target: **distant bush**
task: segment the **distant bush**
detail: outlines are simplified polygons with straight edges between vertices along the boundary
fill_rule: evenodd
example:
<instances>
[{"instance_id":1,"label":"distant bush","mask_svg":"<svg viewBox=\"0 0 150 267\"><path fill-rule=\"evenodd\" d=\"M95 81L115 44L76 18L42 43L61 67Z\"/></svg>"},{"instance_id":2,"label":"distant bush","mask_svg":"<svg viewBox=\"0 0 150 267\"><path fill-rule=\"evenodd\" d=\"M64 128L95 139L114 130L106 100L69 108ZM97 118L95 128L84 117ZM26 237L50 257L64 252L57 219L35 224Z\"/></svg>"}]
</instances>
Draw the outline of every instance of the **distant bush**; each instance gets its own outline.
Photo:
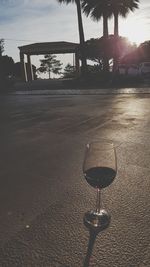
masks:
<instances>
[{"instance_id":1,"label":"distant bush","mask_svg":"<svg viewBox=\"0 0 150 267\"><path fill-rule=\"evenodd\" d=\"M12 58L6 55L5 56L1 56L0 59L0 76L3 77L12 76L13 74L14 62Z\"/></svg>"},{"instance_id":2,"label":"distant bush","mask_svg":"<svg viewBox=\"0 0 150 267\"><path fill-rule=\"evenodd\" d=\"M14 84L14 79L15 78L11 77L7 76L9 77L0 77L0 93L7 93L8 91L12 91Z\"/></svg>"},{"instance_id":3,"label":"distant bush","mask_svg":"<svg viewBox=\"0 0 150 267\"><path fill-rule=\"evenodd\" d=\"M7 56L0 56L0 91L3 92L7 91L7 90L11 89L14 83L13 78L13 72L14 62L12 58L6 55Z\"/></svg>"},{"instance_id":4,"label":"distant bush","mask_svg":"<svg viewBox=\"0 0 150 267\"><path fill-rule=\"evenodd\" d=\"M108 84L108 83L111 79L112 77L112 73L103 71L98 71L92 72L92 71L88 73L87 81L88 83L97 84L103 85Z\"/></svg>"},{"instance_id":5,"label":"distant bush","mask_svg":"<svg viewBox=\"0 0 150 267\"><path fill-rule=\"evenodd\" d=\"M142 80L140 76L135 77L133 76L126 75L120 74L116 73L118 74L112 75L111 85L113 86L122 87L139 86L137 85L141 84Z\"/></svg>"},{"instance_id":6,"label":"distant bush","mask_svg":"<svg viewBox=\"0 0 150 267\"><path fill-rule=\"evenodd\" d=\"M69 63L65 66L64 71L62 74L63 74L63 78L75 78L76 76L76 71L74 66L73 66Z\"/></svg>"}]
</instances>

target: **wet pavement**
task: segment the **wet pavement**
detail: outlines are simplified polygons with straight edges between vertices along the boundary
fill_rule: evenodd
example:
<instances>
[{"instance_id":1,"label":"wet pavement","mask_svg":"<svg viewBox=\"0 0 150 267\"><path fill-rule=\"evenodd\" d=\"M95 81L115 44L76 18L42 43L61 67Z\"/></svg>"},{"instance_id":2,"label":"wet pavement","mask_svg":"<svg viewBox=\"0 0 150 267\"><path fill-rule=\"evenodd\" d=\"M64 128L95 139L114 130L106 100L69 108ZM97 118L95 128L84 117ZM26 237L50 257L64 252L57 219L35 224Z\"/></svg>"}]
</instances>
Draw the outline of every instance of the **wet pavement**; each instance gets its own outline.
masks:
<instances>
[{"instance_id":1,"label":"wet pavement","mask_svg":"<svg viewBox=\"0 0 150 267\"><path fill-rule=\"evenodd\" d=\"M150 144L149 140L150 130L150 88L145 89L139 93L134 88L129 92L116 93L106 92L101 94L81 95L46 94L38 93L34 95L28 93L0 96L0 119L1 123L0 134L0 246L0 266L5 267L27 266L44 267L78 267L82 266L103 267L150 267L150 196L149 192L150 184ZM111 213L111 222L108 228L96 234L89 232L83 223L83 217L85 212L95 207L96 192L85 180L82 173L82 165L86 142L101 138L114 141L117 152L118 174L113 183L102 191L102 198L103 206Z\"/></svg>"}]
</instances>

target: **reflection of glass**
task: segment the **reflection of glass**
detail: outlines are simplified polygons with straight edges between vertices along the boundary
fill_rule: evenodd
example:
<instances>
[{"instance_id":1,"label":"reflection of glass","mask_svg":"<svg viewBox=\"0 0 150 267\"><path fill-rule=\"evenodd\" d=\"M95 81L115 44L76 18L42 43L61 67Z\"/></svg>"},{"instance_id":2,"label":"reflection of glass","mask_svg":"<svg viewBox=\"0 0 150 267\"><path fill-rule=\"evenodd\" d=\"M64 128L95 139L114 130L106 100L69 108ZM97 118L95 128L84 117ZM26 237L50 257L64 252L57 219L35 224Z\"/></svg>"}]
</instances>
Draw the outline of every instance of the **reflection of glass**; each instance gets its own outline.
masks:
<instances>
[{"instance_id":1,"label":"reflection of glass","mask_svg":"<svg viewBox=\"0 0 150 267\"><path fill-rule=\"evenodd\" d=\"M94 142L87 144L83 166L83 171L85 178L89 184L93 187L97 189L97 193L96 210L94 211L89 211L85 213L84 220L85 224L92 227L96 229L107 226L109 224L110 220L110 216L106 210L102 209L101 208L100 194L102 189L110 185L113 181L116 175L117 169L117 165L116 154L115 149L112 143L107 142L103 141L96 141L98 142Z\"/></svg>"}]
</instances>

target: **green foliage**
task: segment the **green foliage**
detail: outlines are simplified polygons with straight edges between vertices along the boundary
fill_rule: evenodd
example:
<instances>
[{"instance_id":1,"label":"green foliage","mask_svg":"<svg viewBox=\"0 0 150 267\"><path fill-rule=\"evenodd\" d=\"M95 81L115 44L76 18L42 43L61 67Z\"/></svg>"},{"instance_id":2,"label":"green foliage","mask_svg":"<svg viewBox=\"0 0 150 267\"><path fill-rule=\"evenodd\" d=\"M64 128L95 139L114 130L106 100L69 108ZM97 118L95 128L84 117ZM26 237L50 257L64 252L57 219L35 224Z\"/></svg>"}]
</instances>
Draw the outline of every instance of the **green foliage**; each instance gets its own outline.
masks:
<instances>
[{"instance_id":1,"label":"green foliage","mask_svg":"<svg viewBox=\"0 0 150 267\"><path fill-rule=\"evenodd\" d=\"M93 38L89 40L87 40L86 45L86 55L88 59L93 61L97 63L104 69L103 63L103 59L105 56L106 55L108 59L109 60L113 58L114 56L114 51L116 51L115 47L116 48L117 46L117 54L119 58L123 56L123 54L127 53L127 51L130 51L132 47L129 43L127 39L123 37L119 37L117 38L113 35L109 35L107 39L106 39L103 37L95 39Z\"/></svg>"},{"instance_id":2,"label":"green foliage","mask_svg":"<svg viewBox=\"0 0 150 267\"><path fill-rule=\"evenodd\" d=\"M121 60L121 63L124 64L138 64L142 62L146 62L150 61L150 40L148 40L143 43L138 46L140 47L135 47L133 51L129 51L129 53L124 56Z\"/></svg>"},{"instance_id":3,"label":"green foliage","mask_svg":"<svg viewBox=\"0 0 150 267\"><path fill-rule=\"evenodd\" d=\"M141 57L143 57L143 61L150 61L150 40L146 41L139 46L140 54L141 52Z\"/></svg>"},{"instance_id":4,"label":"green foliage","mask_svg":"<svg viewBox=\"0 0 150 267\"><path fill-rule=\"evenodd\" d=\"M73 3L77 0L56 0L60 3L65 3L66 4Z\"/></svg>"},{"instance_id":5,"label":"green foliage","mask_svg":"<svg viewBox=\"0 0 150 267\"><path fill-rule=\"evenodd\" d=\"M124 17L130 12L128 11L133 11L139 7L138 5L139 1L139 0L97 0L82 0L82 4L83 12L88 16L90 15L92 19L97 21L101 19L103 17L104 20L109 18L113 16L113 15L118 17L120 15Z\"/></svg>"},{"instance_id":6,"label":"green foliage","mask_svg":"<svg viewBox=\"0 0 150 267\"><path fill-rule=\"evenodd\" d=\"M14 62L12 58L7 56L7 55L5 56L0 56L0 93L4 93L8 90L12 89L14 83L13 78Z\"/></svg>"},{"instance_id":7,"label":"green foliage","mask_svg":"<svg viewBox=\"0 0 150 267\"><path fill-rule=\"evenodd\" d=\"M0 39L0 57L1 57L4 51L4 39Z\"/></svg>"},{"instance_id":8,"label":"green foliage","mask_svg":"<svg viewBox=\"0 0 150 267\"><path fill-rule=\"evenodd\" d=\"M88 0L82 0L82 5L83 11L87 16L91 15L89 16L94 20L99 21L102 17L103 19L103 35L107 40L108 38L108 19L113 16L114 16L114 34L117 39L119 35L118 17L121 16L126 17L129 12L130 11L134 11L138 6L139 0ZM104 40L103 51L104 51L103 62L103 67L105 71L108 71L108 59L111 55L108 55L107 51L110 52L109 46L109 42ZM115 47L113 44L113 62L114 64L113 69L115 70L117 67L119 57L118 46L117 40L116 39Z\"/></svg>"},{"instance_id":9,"label":"green foliage","mask_svg":"<svg viewBox=\"0 0 150 267\"><path fill-rule=\"evenodd\" d=\"M64 73L63 74L64 78L71 78L75 77L75 67L73 66L69 63L65 66L64 71Z\"/></svg>"},{"instance_id":10,"label":"green foliage","mask_svg":"<svg viewBox=\"0 0 150 267\"><path fill-rule=\"evenodd\" d=\"M100 74L98 73L102 72L102 64L96 64L92 65L88 65L88 73L91 74Z\"/></svg>"},{"instance_id":11,"label":"green foliage","mask_svg":"<svg viewBox=\"0 0 150 267\"><path fill-rule=\"evenodd\" d=\"M6 77L12 75L13 75L14 62L12 58L6 55L7 56L1 56L0 59L0 76L2 77Z\"/></svg>"},{"instance_id":12,"label":"green foliage","mask_svg":"<svg viewBox=\"0 0 150 267\"><path fill-rule=\"evenodd\" d=\"M40 60L41 64L39 68L38 67L37 71L43 73L48 73L49 75L49 79L51 75L51 73L57 74L61 74L62 64L61 62L60 64L60 61L56 59L56 55L48 54L43 57L45 58Z\"/></svg>"},{"instance_id":13,"label":"green foliage","mask_svg":"<svg viewBox=\"0 0 150 267\"><path fill-rule=\"evenodd\" d=\"M112 14L111 9L110 0L93 0L95 1L87 0L82 0L82 5L83 11L86 15L87 16L91 15L89 16L94 20L98 21L99 20L103 17L107 17L107 18L111 16Z\"/></svg>"}]
</instances>

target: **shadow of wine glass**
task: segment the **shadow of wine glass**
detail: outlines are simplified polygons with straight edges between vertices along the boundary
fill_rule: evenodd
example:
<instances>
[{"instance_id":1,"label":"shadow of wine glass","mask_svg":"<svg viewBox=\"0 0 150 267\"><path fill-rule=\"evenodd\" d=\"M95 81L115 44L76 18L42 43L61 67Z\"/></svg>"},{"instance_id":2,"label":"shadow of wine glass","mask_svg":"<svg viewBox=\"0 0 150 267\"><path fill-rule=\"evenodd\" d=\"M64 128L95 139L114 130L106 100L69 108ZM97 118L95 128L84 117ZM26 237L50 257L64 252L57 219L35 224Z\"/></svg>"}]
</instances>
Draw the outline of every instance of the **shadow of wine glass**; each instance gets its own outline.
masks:
<instances>
[{"instance_id":1,"label":"shadow of wine glass","mask_svg":"<svg viewBox=\"0 0 150 267\"><path fill-rule=\"evenodd\" d=\"M84 260L83 267L88 267L90 266L90 262L94 246L95 241L98 234L107 228L108 228L108 227L110 223L110 219L108 223L108 224L101 227L102 228L96 229L92 228L87 225L85 221L84 220L84 224L89 230L89 239L86 255Z\"/></svg>"}]
</instances>

